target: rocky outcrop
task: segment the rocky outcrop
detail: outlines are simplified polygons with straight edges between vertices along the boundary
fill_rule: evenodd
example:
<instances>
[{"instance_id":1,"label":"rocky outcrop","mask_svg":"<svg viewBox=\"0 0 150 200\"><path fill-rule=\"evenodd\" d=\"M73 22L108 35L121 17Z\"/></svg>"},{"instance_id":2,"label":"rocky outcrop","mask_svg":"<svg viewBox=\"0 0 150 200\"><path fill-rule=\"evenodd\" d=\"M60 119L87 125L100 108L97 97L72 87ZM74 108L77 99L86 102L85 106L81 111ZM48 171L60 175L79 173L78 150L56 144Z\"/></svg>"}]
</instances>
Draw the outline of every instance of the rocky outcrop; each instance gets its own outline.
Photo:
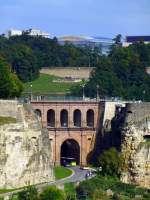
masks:
<instances>
[{"instance_id":1,"label":"rocky outcrop","mask_svg":"<svg viewBox=\"0 0 150 200\"><path fill-rule=\"evenodd\" d=\"M134 103L132 104L127 104L125 112L125 116L123 124L122 132L122 152L124 159L124 166L122 174L122 181L126 182L127 183L132 183L137 185L146 187L150 188L150 129L149 125L150 117L150 103Z\"/></svg>"},{"instance_id":2,"label":"rocky outcrop","mask_svg":"<svg viewBox=\"0 0 150 200\"><path fill-rule=\"evenodd\" d=\"M30 185L34 184L41 183L53 180L53 167L51 151L51 146L47 130L42 129L41 125L38 119L30 107L30 105L25 105L17 104L16 114L15 112L14 116L17 120L17 124L6 124L0 127L0 188L18 188L26 185ZM8 110L13 109L9 107L9 102L8 102ZM12 113L15 111L14 110L10 112ZM2 101L0 105L2 107Z\"/></svg>"}]
</instances>

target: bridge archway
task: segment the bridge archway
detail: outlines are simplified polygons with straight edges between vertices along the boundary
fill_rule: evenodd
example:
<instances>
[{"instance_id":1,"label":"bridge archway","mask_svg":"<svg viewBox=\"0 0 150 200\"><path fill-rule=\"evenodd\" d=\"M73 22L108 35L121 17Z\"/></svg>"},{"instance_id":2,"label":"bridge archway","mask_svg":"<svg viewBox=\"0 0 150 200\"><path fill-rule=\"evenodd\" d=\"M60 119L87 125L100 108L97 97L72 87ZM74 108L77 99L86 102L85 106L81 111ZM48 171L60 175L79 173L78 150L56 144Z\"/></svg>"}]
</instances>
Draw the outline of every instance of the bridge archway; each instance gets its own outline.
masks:
<instances>
[{"instance_id":1,"label":"bridge archway","mask_svg":"<svg viewBox=\"0 0 150 200\"><path fill-rule=\"evenodd\" d=\"M61 146L61 154L60 161L61 165L64 165L65 163L73 160L74 162L75 160L78 166L80 162L80 147L77 141L73 139L68 139L64 141Z\"/></svg>"},{"instance_id":2,"label":"bridge archway","mask_svg":"<svg viewBox=\"0 0 150 200\"><path fill-rule=\"evenodd\" d=\"M74 126L79 127L81 127L81 111L78 109L77 108L74 112L73 117Z\"/></svg>"},{"instance_id":3,"label":"bridge archway","mask_svg":"<svg viewBox=\"0 0 150 200\"><path fill-rule=\"evenodd\" d=\"M87 119L87 126L90 127L94 127L94 111L91 109L90 108L87 112L87 117L86 115Z\"/></svg>"},{"instance_id":4,"label":"bridge archway","mask_svg":"<svg viewBox=\"0 0 150 200\"><path fill-rule=\"evenodd\" d=\"M61 127L68 127L68 111L64 109L62 111L61 109L60 117Z\"/></svg>"},{"instance_id":5,"label":"bridge archway","mask_svg":"<svg viewBox=\"0 0 150 200\"><path fill-rule=\"evenodd\" d=\"M55 127L55 111L52 109L51 109L47 111L47 126L54 127Z\"/></svg>"},{"instance_id":6,"label":"bridge archway","mask_svg":"<svg viewBox=\"0 0 150 200\"><path fill-rule=\"evenodd\" d=\"M39 109L35 109L35 111L34 111L37 116L41 118L42 114L41 115L41 110Z\"/></svg>"}]
</instances>

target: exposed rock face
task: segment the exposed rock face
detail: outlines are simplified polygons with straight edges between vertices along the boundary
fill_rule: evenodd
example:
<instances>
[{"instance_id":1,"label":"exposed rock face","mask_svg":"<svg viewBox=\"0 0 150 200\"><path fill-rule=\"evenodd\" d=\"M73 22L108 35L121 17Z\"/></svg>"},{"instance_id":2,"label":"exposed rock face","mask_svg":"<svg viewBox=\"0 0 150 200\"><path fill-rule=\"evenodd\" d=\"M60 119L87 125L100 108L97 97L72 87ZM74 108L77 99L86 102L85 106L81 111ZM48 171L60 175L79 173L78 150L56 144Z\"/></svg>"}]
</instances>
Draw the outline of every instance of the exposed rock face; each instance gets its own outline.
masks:
<instances>
[{"instance_id":1,"label":"exposed rock face","mask_svg":"<svg viewBox=\"0 0 150 200\"><path fill-rule=\"evenodd\" d=\"M150 117L150 103L140 103L136 104L127 104L126 110L125 111L125 115L124 124L122 132L122 151L124 158L125 162L124 167L124 171L122 174L122 180L127 183L131 183L142 186L150 188L150 129L149 125Z\"/></svg>"},{"instance_id":2,"label":"exposed rock face","mask_svg":"<svg viewBox=\"0 0 150 200\"><path fill-rule=\"evenodd\" d=\"M16 104L17 110L13 117L17 117L17 124L6 124L0 127L0 188L18 188L27 185L32 184L30 185L49 181L53 179L53 165L51 157L52 157L51 152L51 145L49 140L48 131L41 128L39 121L29 105L24 106L22 105ZM3 112L6 110L10 110L13 108L8 105L12 103L7 101L7 105ZM2 100L0 106L3 106ZM13 113L14 111L10 112Z\"/></svg>"}]
</instances>

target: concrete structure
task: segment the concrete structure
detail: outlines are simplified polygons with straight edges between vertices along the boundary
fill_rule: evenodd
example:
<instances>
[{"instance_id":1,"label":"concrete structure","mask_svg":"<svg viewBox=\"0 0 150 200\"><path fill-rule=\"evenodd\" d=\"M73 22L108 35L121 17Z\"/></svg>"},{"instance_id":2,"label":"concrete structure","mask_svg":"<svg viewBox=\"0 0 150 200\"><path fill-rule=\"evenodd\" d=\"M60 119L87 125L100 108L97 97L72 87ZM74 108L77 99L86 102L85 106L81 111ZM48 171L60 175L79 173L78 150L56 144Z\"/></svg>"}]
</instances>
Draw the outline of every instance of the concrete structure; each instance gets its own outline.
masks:
<instances>
[{"instance_id":1,"label":"concrete structure","mask_svg":"<svg viewBox=\"0 0 150 200\"><path fill-rule=\"evenodd\" d=\"M49 132L49 137L52 143L53 150L53 160L55 163L57 165L61 163L61 157L74 157L76 160L76 162L85 165L87 162L88 156L94 147L96 135L99 127L99 120L101 113L104 109L104 102L94 101L78 101L31 101L32 106L37 114L41 117L42 125L47 128Z\"/></svg>"}]
</instances>

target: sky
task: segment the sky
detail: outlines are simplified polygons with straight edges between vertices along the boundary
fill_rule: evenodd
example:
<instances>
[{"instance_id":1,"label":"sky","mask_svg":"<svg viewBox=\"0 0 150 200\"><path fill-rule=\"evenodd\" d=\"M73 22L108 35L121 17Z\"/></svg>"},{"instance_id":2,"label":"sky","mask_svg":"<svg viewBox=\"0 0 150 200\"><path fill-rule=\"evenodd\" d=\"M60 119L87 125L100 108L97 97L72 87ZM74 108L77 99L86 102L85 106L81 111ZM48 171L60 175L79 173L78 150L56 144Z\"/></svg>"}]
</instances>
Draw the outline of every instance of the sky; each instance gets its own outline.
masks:
<instances>
[{"instance_id":1,"label":"sky","mask_svg":"<svg viewBox=\"0 0 150 200\"><path fill-rule=\"evenodd\" d=\"M122 34L123 36L130 35L150 35L150 0L0 0L0 34L11 28L17 29L21 29L37 28L50 33L52 36L67 35L79 35L96 36L100 36L112 38L118 34Z\"/></svg>"}]
</instances>

